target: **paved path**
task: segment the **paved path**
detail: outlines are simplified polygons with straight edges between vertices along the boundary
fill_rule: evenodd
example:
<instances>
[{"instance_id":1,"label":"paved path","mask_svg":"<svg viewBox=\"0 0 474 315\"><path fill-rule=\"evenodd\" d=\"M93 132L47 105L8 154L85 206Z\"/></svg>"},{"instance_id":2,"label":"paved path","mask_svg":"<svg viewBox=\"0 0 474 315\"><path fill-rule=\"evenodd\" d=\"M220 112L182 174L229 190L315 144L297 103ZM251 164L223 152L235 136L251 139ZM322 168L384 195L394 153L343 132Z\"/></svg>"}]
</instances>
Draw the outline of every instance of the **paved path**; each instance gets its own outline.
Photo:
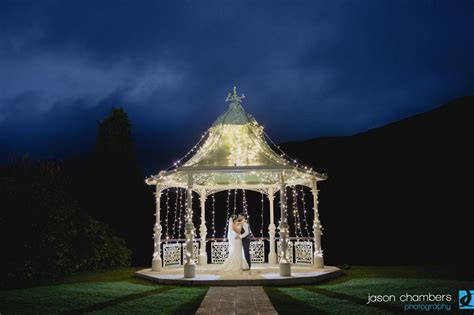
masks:
<instances>
[{"instance_id":1,"label":"paved path","mask_svg":"<svg viewBox=\"0 0 474 315\"><path fill-rule=\"evenodd\" d=\"M228 314L260 314L264 315L277 314L277 313L263 289L263 287L251 286L225 287L219 287L214 286L210 287L199 308L195 314L217 314L221 315Z\"/></svg>"}]
</instances>

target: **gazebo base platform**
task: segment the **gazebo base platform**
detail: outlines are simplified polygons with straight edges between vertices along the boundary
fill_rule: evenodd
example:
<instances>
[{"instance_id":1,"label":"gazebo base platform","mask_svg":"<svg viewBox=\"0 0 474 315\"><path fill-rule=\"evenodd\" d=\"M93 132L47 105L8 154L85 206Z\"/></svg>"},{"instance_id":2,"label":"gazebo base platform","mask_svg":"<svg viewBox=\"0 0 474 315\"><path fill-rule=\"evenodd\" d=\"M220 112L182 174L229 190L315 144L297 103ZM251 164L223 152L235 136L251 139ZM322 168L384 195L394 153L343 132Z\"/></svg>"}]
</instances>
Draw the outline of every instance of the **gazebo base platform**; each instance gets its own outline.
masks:
<instances>
[{"instance_id":1,"label":"gazebo base platform","mask_svg":"<svg viewBox=\"0 0 474 315\"><path fill-rule=\"evenodd\" d=\"M253 264L251 272L245 271L238 274L220 274L219 269L220 265L210 265L196 265L196 276L193 278L184 278L183 273L183 266L167 267L158 272L147 269L141 270L135 273L136 277L143 278L155 282L163 284L180 285L196 285L219 286L257 286L313 284L321 282L342 275L342 271L338 268L333 266L325 266L324 269L314 269L309 266L291 265L291 276L287 277L280 276L279 265L267 264Z\"/></svg>"}]
</instances>

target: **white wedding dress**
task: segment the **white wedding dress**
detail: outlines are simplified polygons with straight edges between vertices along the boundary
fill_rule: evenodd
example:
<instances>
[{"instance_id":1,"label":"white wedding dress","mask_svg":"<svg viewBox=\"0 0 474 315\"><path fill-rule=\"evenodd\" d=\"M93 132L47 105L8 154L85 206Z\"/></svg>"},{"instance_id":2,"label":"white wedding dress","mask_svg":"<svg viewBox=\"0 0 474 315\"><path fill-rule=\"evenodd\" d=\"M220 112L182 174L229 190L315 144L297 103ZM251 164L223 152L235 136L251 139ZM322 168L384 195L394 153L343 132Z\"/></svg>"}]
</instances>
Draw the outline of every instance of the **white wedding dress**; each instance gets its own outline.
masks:
<instances>
[{"instance_id":1,"label":"white wedding dress","mask_svg":"<svg viewBox=\"0 0 474 315\"><path fill-rule=\"evenodd\" d=\"M229 244L229 255L223 264L219 269L220 272L231 273L241 273L243 269L250 269L243 253L242 241L239 237L239 239L234 238L238 235L232 228L233 222L232 217L230 220L229 218L228 236L227 236ZM243 225L239 225L241 230L242 226Z\"/></svg>"}]
</instances>

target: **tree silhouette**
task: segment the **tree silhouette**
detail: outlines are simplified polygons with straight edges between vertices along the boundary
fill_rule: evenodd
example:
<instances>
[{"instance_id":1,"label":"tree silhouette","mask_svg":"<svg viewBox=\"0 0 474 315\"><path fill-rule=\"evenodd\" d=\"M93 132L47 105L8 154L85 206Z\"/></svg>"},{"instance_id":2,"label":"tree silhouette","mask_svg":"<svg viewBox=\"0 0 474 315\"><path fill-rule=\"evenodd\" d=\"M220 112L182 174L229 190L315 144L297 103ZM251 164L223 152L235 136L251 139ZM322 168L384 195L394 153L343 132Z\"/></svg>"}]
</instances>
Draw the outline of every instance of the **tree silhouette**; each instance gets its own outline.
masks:
<instances>
[{"instance_id":1,"label":"tree silhouette","mask_svg":"<svg viewBox=\"0 0 474 315\"><path fill-rule=\"evenodd\" d=\"M153 216L153 196L149 188L145 185L143 176L137 162L133 148L132 125L125 111L120 108L112 108L109 116L99 122L96 141L91 153L87 158L69 163L73 179L74 191L81 204L92 216L110 225L118 235L126 240L127 246L133 250L134 256L134 264L148 264L152 246L151 239Z\"/></svg>"},{"instance_id":2,"label":"tree silhouette","mask_svg":"<svg viewBox=\"0 0 474 315\"><path fill-rule=\"evenodd\" d=\"M63 164L50 161L35 163L25 157L23 160L14 164L0 167L0 206L2 213L0 224L2 243L2 249L6 255L0 262L1 271L0 286L21 285L26 282L50 280L77 271L111 267L129 264L131 252L124 245L122 240L113 235L108 227L87 215L68 191L69 179L64 175Z\"/></svg>"},{"instance_id":3,"label":"tree silhouette","mask_svg":"<svg viewBox=\"0 0 474 315\"><path fill-rule=\"evenodd\" d=\"M114 163L134 163L134 156L132 138L132 129L130 120L124 110L120 108L112 108L111 115L99 123L99 124L95 147L95 152L98 158Z\"/></svg>"}]
</instances>

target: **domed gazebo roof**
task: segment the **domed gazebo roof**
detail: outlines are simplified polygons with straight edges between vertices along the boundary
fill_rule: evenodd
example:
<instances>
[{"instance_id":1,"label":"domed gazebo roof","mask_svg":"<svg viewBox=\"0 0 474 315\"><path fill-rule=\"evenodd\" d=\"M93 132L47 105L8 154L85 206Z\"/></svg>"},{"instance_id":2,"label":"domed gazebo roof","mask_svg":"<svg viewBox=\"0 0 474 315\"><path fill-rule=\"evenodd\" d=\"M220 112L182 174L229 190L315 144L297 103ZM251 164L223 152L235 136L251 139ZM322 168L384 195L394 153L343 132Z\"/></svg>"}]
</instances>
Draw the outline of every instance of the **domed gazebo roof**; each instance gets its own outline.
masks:
<instances>
[{"instance_id":1,"label":"domed gazebo roof","mask_svg":"<svg viewBox=\"0 0 474 315\"><path fill-rule=\"evenodd\" d=\"M286 181L289 185L294 184L310 186L311 182L315 180L325 180L327 177L314 171L310 168L302 166L287 158L283 152L279 154L272 149L268 143L262 126L258 124L254 117L247 113L242 106L241 102L245 96L238 96L235 87L232 95L230 92L225 101L230 102L229 108L217 118L198 144L193 148L169 170L161 172L157 175L147 178L146 182L150 185L155 185L159 184L170 187L184 187L190 173L193 177L193 188L210 188L215 190L232 188L266 188L273 186L277 191L279 174L283 170L286 175Z\"/></svg>"}]
</instances>

